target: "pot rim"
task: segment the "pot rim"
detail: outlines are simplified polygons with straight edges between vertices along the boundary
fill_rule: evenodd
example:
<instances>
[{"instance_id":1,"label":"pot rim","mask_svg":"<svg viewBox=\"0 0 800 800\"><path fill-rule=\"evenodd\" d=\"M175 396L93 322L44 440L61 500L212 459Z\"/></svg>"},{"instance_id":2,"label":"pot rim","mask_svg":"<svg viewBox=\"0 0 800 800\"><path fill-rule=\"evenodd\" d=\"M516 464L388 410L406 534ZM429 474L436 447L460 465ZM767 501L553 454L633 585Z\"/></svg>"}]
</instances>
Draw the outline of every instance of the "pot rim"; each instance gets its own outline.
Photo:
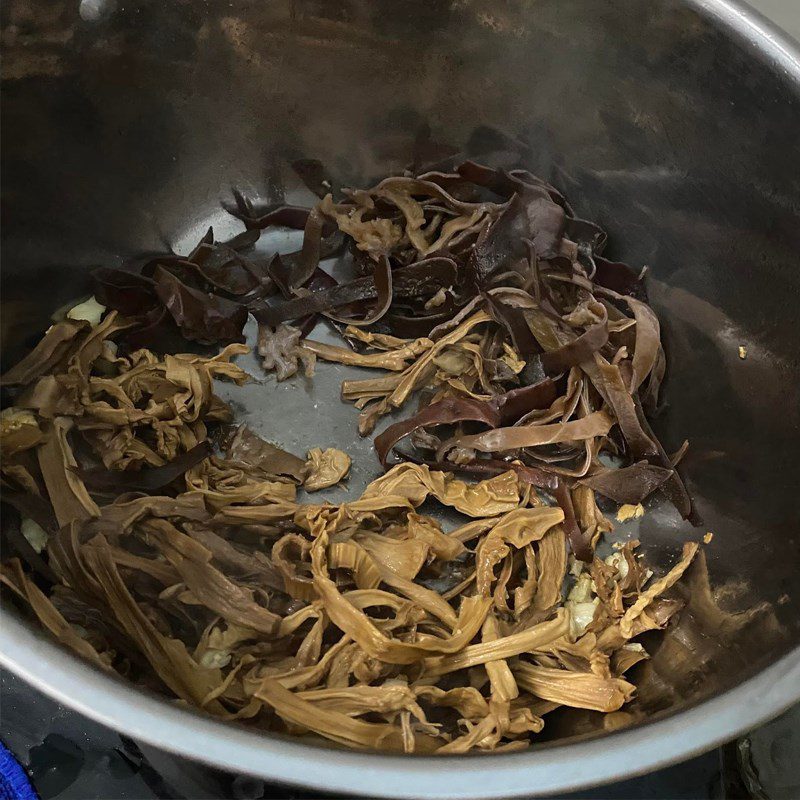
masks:
<instances>
[{"instance_id":1,"label":"pot rim","mask_svg":"<svg viewBox=\"0 0 800 800\"><path fill-rule=\"evenodd\" d=\"M280 783L345 794L360 793L391 798L502 798L550 795L630 778L699 754L779 715L800 699L800 646L738 686L688 709L651 722L583 741L548 745L520 753L461 756L422 756L390 755L334 749L281 736L260 734L169 703L93 667L5 610L0 638L0 664L55 700L100 723L166 751L230 771L254 775Z\"/></svg>"},{"instance_id":2,"label":"pot rim","mask_svg":"<svg viewBox=\"0 0 800 800\"><path fill-rule=\"evenodd\" d=\"M775 717L800 700L800 646L738 686L682 711L620 731L581 741L548 744L525 752L493 755L415 757L346 751L258 733L171 704L91 666L3 608L0 630L0 664L51 698L96 721L165 751L232 771L256 775L276 782L351 795L358 793L395 798L497 798L550 795L633 777L699 754ZM777 75L800 88L800 44L740 0L687 0L699 13L716 21L757 57L768 61Z\"/></svg>"},{"instance_id":3,"label":"pot rim","mask_svg":"<svg viewBox=\"0 0 800 800\"><path fill-rule=\"evenodd\" d=\"M743 0L687 0L687 5L691 6L702 15L715 21L751 50L753 54L769 62L778 74L797 86L800 91L800 42Z\"/></svg>"}]
</instances>

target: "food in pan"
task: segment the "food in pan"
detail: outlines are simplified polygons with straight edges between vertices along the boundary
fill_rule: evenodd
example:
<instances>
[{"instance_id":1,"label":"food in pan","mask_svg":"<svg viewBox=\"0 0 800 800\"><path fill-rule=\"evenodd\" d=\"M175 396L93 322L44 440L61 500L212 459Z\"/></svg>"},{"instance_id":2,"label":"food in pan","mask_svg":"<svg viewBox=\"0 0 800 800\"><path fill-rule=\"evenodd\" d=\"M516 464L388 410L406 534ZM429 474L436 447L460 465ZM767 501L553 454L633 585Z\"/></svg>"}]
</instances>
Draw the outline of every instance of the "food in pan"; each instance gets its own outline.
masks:
<instances>
[{"instance_id":1,"label":"food in pan","mask_svg":"<svg viewBox=\"0 0 800 800\"><path fill-rule=\"evenodd\" d=\"M688 541L670 571L654 576L630 541L597 554L615 511L621 520L641 515L646 498L660 492L687 518L692 504L676 467L686 447L669 456L646 420L657 408L666 364L657 316L648 304L643 271L602 257L606 233L577 216L557 189L524 170L496 170L468 161L454 168L388 177L369 189L336 190L318 163L302 161L295 166L320 199L314 207L258 206L237 192L231 209L246 231L220 244L210 231L188 256L152 256L121 268L94 270L94 298L70 310L2 380L9 401L0 421L5 538L15 553L2 564L2 582L63 643L101 667L225 719L240 720L267 730L320 736L351 747L422 753L520 749L534 742L548 714L560 706L614 713L635 696L627 672L648 656L636 636L666 626L682 605L670 592L699 550ZM354 433L374 438L376 477L358 497L326 499L325 491L347 481L351 465L346 444L293 454L237 423L232 409L214 393L217 379L242 384L252 379L236 360L249 350L243 331L250 315L258 322L257 351L264 369L280 380L311 380L320 360L374 370L342 383L342 399L355 404ZM262 231L279 225L304 230L299 251L265 258L256 246ZM319 321L341 334L338 346L310 338ZM336 258L337 278L323 266Z\"/></svg>"}]
</instances>

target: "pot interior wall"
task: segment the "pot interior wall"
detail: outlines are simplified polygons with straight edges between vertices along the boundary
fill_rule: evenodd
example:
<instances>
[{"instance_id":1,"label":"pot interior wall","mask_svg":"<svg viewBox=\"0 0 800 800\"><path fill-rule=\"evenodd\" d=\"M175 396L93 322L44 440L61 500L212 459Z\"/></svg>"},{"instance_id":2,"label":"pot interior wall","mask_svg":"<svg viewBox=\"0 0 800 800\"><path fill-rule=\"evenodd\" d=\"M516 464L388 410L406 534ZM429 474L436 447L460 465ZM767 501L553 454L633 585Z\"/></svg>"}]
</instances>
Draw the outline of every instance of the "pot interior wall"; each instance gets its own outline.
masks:
<instances>
[{"instance_id":1,"label":"pot interior wall","mask_svg":"<svg viewBox=\"0 0 800 800\"><path fill-rule=\"evenodd\" d=\"M725 614L697 603L685 623L683 638L665 645L651 670L650 710L676 708L731 686L800 642L800 594L796 460L800 445L800 374L797 303L800 296L800 149L797 144L800 92L776 68L683 3L660 0L638 3L609 0L491 0L378 2L374 0L172 3L54 2L39 4L10 0L4 5L2 325L5 364L32 345L56 308L86 291L90 266L114 265L141 251L185 248L212 223L220 235L237 228L219 207L233 185L271 200L306 200L288 166L294 158L319 158L342 183L356 185L404 167L419 153L461 148L478 158L499 144L521 153L528 167L563 189L579 213L609 230L611 257L650 267L652 301L661 314L670 364L665 407L655 425L668 448L691 441L684 469L703 524L696 529L656 502L637 531L650 558L664 565L686 537L715 533L707 552L712 585ZM257 414L271 389L247 398L248 413ZM330 411L355 431L351 408ZM733 618L727 612L759 607L760 611Z\"/></svg>"}]
</instances>

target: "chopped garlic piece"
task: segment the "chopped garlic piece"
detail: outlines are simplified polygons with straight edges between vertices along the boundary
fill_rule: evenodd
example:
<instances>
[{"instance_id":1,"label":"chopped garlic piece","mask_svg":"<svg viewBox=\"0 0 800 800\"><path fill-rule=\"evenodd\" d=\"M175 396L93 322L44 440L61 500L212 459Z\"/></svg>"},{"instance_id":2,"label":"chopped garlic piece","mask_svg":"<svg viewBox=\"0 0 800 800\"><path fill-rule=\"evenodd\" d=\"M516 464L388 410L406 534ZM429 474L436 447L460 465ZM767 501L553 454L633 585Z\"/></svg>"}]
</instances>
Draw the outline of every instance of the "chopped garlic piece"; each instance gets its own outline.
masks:
<instances>
[{"instance_id":1,"label":"chopped garlic piece","mask_svg":"<svg viewBox=\"0 0 800 800\"><path fill-rule=\"evenodd\" d=\"M25 425L30 425L38 428L38 422L35 416L31 411L12 406L4 409L0 413L0 429L3 434L9 433Z\"/></svg>"},{"instance_id":2,"label":"chopped garlic piece","mask_svg":"<svg viewBox=\"0 0 800 800\"><path fill-rule=\"evenodd\" d=\"M596 597L588 602L583 602L575 603L568 600L565 605L569 612L570 618L570 632L575 639L581 636L592 621L594 617L595 611L601 601Z\"/></svg>"},{"instance_id":3,"label":"chopped garlic piece","mask_svg":"<svg viewBox=\"0 0 800 800\"><path fill-rule=\"evenodd\" d=\"M621 649L632 652L642 653L646 653L645 649L641 643L635 642L629 642L624 644Z\"/></svg>"},{"instance_id":4,"label":"chopped garlic piece","mask_svg":"<svg viewBox=\"0 0 800 800\"><path fill-rule=\"evenodd\" d=\"M567 602L580 603L591 601L593 592L593 582L588 572L583 572L578 578L575 584L569 592Z\"/></svg>"},{"instance_id":5,"label":"chopped garlic piece","mask_svg":"<svg viewBox=\"0 0 800 800\"><path fill-rule=\"evenodd\" d=\"M703 540L704 544L708 544L712 541L714 536L713 532L709 531L704 535Z\"/></svg>"},{"instance_id":6,"label":"chopped garlic piece","mask_svg":"<svg viewBox=\"0 0 800 800\"><path fill-rule=\"evenodd\" d=\"M738 350L739 358L743 360L747 359L747 348L744 346L739 346Z\"/></svg>"},{"instance_id":7,"label":"chopped garlic piece","mask_svg":"<svg viewBox=\"0 0 800 800\"><path fill-rule=\"evenodd\" d=\"M208 668L221 668L226 666L230 663L232 655L230 651L222 650L209 649L202 654L199 662L200 666Z\"/></svg>"},{"instance_id":8,"label":"chopped garlic piece","mask_svg":"<svg viewBox=\"0 0 800 800\"><path fill-rule=\"evenodd\" d=\"M445 303L447 299L446 292L442 286L424 305L424 308L427 312L439 307Z\"/></svg>"},{"instance_id":9,"label":"chopped garlic piece","mask_svg":"<svg viewBox=\"0 0 800 800\"><path fill-rule=\"evenodd\" d=\"M631 519L640 518L644 515L644 508L641 503L635 505L629 504L625 504L620 507L617 513L616 517L619 522L624 522Z\"/></svg>"},{"instance_id":10,"label":"chopped garlic piece","mask_svg":"<svg viewBox=\"0 0 800 800\"><path fill-rule=\"evenodd\" d=\"M48 541L48 534L40 525L30 518L22 518L20 530L22 534L36 552L40 553L46 548Z\"/></svg>"},{"instance_id":11,"label":"chopped garlic piece","mask_svg":"<svg viewBox=\"0 0 800 800\"><path fill-rule=\"evenodd\" d=\"M604 563L616 569L620 579L623 580L627 577L629 569L628 563L623 554L619 552L616 552L606 558Z\"/></svg>"},{"instance_id":12,"label":"chopped garlic piece","mask_svg":"<svg viewBox=\"0 0 800 800\"><path fill-rule=\"evenodd\" d=\"M92 296L87 300L71 308L66 315L68 319L88 321L92 326L98 325L107 307L102 305Z\"/></svg>"}]
</instances>

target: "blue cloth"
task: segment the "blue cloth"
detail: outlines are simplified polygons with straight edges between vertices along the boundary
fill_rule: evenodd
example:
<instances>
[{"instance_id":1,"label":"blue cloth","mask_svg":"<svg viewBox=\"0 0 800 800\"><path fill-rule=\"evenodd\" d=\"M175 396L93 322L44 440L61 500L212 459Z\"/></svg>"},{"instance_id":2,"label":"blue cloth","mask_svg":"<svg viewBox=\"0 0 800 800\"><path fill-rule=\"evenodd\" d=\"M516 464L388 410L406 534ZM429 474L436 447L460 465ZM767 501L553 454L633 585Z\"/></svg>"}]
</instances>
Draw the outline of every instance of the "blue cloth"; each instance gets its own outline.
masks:
<instances>
[{"instance_id":1,"label":"blue cloth","mask_svg":"<svg viewBox=\"0 0 800 800\"><path fill-rule=\"evenodd\" d=\"M10 751L0 742L0 800L38 800L38 796L25 772Z\"/></svg>"}]
</instances>

